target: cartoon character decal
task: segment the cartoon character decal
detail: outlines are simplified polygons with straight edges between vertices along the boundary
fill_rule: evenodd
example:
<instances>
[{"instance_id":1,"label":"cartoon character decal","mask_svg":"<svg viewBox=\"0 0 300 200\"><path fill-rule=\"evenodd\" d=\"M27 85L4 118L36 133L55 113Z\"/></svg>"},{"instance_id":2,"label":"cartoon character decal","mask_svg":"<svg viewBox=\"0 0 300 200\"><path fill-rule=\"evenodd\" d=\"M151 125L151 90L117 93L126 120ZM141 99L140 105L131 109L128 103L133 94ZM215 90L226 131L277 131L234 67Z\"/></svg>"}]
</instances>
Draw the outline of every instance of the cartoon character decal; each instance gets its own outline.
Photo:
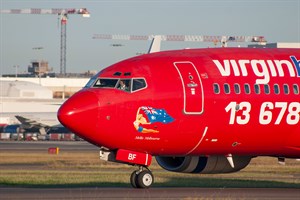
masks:
<instances>
[{"instance_id":1,"label":"cartoon character decal","mask_svg":"<svg viewBox=\"0 0 300 200\"><path fill-rule=\"evenodd\" d=\"M143 106L138 108L136 116L136 119L133 124L135 128L138 132L145 133L159 133L159 131L154 129L144 128L142 125L157 123L158 122L166 124L173 122L174 120L171 116L167 114L167 112L163 109L158 109L151 107L147 106Z\"/></svg>"}]
</instances>

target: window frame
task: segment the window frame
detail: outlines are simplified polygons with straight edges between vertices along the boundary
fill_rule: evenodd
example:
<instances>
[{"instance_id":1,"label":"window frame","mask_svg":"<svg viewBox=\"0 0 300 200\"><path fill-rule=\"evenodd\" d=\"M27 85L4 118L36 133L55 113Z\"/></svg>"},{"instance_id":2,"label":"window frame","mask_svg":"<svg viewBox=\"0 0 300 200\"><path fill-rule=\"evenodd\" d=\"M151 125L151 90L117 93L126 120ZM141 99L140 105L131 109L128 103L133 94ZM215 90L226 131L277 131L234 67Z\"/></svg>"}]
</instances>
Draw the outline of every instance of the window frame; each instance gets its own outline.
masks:
<instances>
[{"instance_id":1,"label":"window frame","mask_svg":"<svg viewBox=\"0 0 300 200\"><path fill-rule=\"evenodd\" d=\"M264 84L264 94L269 95L271 93L269 84Z\"/></svg>"},{"instance_id":2,"label":"window frame","mask_svg":"<svg viewBox=\"0 0 300 200\"><path fill-rule=\"evenodd\" d=\"M274 94L279 95L280 93L280 86L278 84L274 84L273 87ZM277 92L276 90L277 87Z\"/></svg>"},{"instance_id":3,"label":"window frame","mask_svg":"<svg viewBox=\"0 0 300 200\"><path fill-rule=\"evenodd\" d=\"M213 86L213 90L214 94L220 94L220 87L218 83L214 83ZM216 92L216 90L217 90L217 91Z\"/></svg>"},{"instance_id":4,"label":"window frame","mask_svg":"<svg viewBox=\"0 0 300 200\"><path fill-rule=\"evenodd\" d=\"M93 76L89 79L89 81L85 84L84 88L92 88L97 80L98 80L98 74L97 74Z\"/></svg>"},{"instance_id":5,"label":"window frame","mask_svg":"<svg viewBox=\"0 0 300 200\"><path fill-rule=\"evenodd\" d=\"M230 94L231 92L230 85L228 83L224 83L223 87L224 89L224 93L226 94ZM228 88L228 92L227 90ZM226 89L226 87L227 87L227 88Z\"/></svg>"},{"instance_id":6,"label":"window frame","mask_svg":"<svg viewBox=\"0 0 300 200\"><path fill-rule=\"evenodd\" d=\"M249 84L247 83L245 83L244 86L244 90L245 94L246 94L250 95L251 93L251 89Z\"/></svg>"},{"instance_id":7,"label":"window frame","mask_svg":"<svg viewBox=\"0 0 300 200\"><path fill-rule=\"evenodd\" d=\"M299 95L299 88L298 84L293 84L293 92L295 95Z\"/></svg>"},{"instance_id":8,"label":"window frame","mask_svg":"<svg viewBox=\"0 0 300 200\"><path fill-rule=\"evenodd\" d=\"M241 92L240 85L237 83L235 83L234 86L234 90L235 94L241 94Z\"/></svg>"},{"instance_id":9,"label":"window frame","mask_svg":"<svg viewBox=\"0 0 300 200\"><path fill-rule=\"evenodd\" d=\"M127 92L131 92L132 80L131 78L120 78L117 83L115 88L122 91ZM120 83L121 81L125 82L126 81L127 82L128 81L129 86L127 87L127 91L126 89L124 90L120 88ZM125 84L126 86L126 83Z\"/></svg>"},{"instance_id":10,"label":"window frame","mask_svg":"<svg viewBox=\"0 0 300 200\"><path fill-rule=\"evenodd\" d=\"M145 89L148 88L148 84L145 78L143 77L136 77L128 78L130 77L119 78L101 77L97 77L93 82L94 83L89 85L92 85L88 88L95 88L112 89L116 89L129 93L134 93ZM96 85L99 80L103 80L104 79L111 80L115 80L117 81L114 87L101 87L100 85L98 86ZM144 81L145 86L141 88L134 90L133 91L133 86L134 80L139 80L139 79ZM123 90L119 88L119 85L121 80L129 81L126 83L131 84L128 86L128 90ZM92 82L91 80L89 81Z\"/></svg>"},{"instance_id":11,"label":"window frame","mask_svg":"<svg viewBox=\"0 0 300 200\"><path fill-rule=\"evenodd\" d=\"M97 79L93 84L91 88L116 88L116 86L117 86L119 82L119 78L115 78L103 77L98 77ZM101 80L116 80L116 82L114 86L115 87L111 87L107 86L101 87L101 82L99 86L96 85L98 81L100 81Z\"/></svg>"},{"instance_id":12,"label":"window frame","mask_svg":"<svg viewBox=\"0 0 300 200\"><path fill-rule=\"evenodd\" d=\"M257 93L257 95L261 94L261 89L259 84L254 84L254 91L256 95Z\"/></svg>"},{"instance_id":13,"label":"window frame","mask_svg":"<svg viewBox=\"0 0 300 200\"><path fill-rule=\"evenodd\" d=\"M290 89L288 84L283 84L283 91L285 95L289 95L290 93Z\"/></svg>"},{"instance_id":14,"label":"window frame","mask_svg":"<svg viewBox=\"0 0 300 200\"><path fill-rule=\"evenodd\" d=\"M130 78L132 79L131 82L131 89L130 87L131 91L130 89L131 93L134 93L145 89L149 87L148 86L146 79L143 77L133 77L135 78ZM140 79L144 80L145 86L145 87L137 89L138 90L133 90L133 84L134 80L137 80Z\"/></svg>"}]
</instances>

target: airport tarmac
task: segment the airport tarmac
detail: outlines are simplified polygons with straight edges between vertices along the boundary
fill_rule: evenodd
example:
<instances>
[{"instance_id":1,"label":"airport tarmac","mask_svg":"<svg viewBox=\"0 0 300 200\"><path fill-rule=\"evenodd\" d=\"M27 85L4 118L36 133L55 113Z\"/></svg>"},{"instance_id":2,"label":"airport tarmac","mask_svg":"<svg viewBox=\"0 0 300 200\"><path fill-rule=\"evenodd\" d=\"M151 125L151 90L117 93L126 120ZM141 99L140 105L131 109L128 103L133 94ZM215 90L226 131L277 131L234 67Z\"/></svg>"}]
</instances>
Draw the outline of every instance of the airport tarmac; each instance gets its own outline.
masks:
<instances>
[{"instance_id":1,"label":"airport tarmac","mask_svg":"<svg viewBox=\"0 0 300 200\"><path fill-rule=\"evenodd\" d=\"M9 186L0 186L0 200L17 199L41 199L45 200L50 199L187 199L263 199L300 199L300 188L293 189L289 188L228 188L224 187L220 188L184 187L155 187L148 189L133 189L129 186L119 187L104 187L90 186L86 187L78 186L69 186L57 187L53 186L31 187L23 187L19 186L15 187ZM89 152L98 151L98 148L84 141L75 141L77 142L45 141L20 142L14 141L0 141L0 151L24 152L37 151L47 151L48 148L53 147L59 147L62 151L71 152Z\"/></svg>"},{"instance_id":2,"label":"airport tarmac","mask_svg":"<svg viewBox=\"0 0 300 200\"><path fill-rule=\"evenodd\" d=\"M99 151L99 148L85 141L0 141L0 151L7 151L20 152L20 151L24 152L41 151L46 151L47 153L48 148L58 147L61 150L71 152L75 152L79 151L83 152L88 151Z\"/></svg>"},{"instance_id":3,"label":"airport tarmac","mask_svg":"<svg viewBox=\"0 0 300 200\"><path fill-rule=\"evenodd\" d=\"M187 199L185 200L194 199L258 199L263 200L270 199L274 200L281 199L279 200L285 199L298 200L300 197L300 189L264 189L246 188L248 189L240 188L237 189L233 188L160 188L142 189L120 188L100 188L96 187L82 188L25 188L5 187L0 188L0 200L23 199L41 199L45 200L50 199L71 199L73 200L78 199L82 200L91 199L165 199Z\"/></svg>"}]
</instances>

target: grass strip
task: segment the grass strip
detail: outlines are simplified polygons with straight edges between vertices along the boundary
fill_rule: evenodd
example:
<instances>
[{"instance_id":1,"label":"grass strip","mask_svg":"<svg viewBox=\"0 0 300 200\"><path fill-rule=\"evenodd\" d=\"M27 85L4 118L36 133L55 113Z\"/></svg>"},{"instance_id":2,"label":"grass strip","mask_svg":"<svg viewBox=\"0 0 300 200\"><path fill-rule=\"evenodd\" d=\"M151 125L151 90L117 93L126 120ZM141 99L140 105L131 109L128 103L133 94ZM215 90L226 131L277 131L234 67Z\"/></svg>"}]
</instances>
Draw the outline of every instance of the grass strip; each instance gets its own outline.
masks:
<instances>
[{"instance_id":1,"label":"grass strip","mask_svg":"<svg viewBox=\"0 0 300 200\"><path fill-rule=\"evenodd\" d=\"M101 187L130 187L129 178L131 173L137 167L100 161L97 152L83 153L61 153L58 155L51 155L44 153L22 153L0 152L0 186L42 187L88 187L92 186ZM155 176L155 182L154 187L190 187L223 188L300 188L300 163L290 159L285 167L277 164L276 159L264 157L253 159L248 167L239 172L231 174L211 174L207 175L174 173L163 170L154 161L150 168Z\"/></svg>"}]
</instances>

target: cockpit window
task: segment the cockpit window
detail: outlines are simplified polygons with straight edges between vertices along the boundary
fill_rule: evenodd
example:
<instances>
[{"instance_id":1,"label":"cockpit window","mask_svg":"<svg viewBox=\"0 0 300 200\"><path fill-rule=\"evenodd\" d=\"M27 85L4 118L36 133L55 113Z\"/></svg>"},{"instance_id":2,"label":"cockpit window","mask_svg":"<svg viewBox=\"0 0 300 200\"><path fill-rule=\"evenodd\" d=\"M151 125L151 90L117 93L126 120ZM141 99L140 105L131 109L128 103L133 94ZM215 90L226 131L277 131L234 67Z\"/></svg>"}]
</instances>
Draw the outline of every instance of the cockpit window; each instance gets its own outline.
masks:
<instances>
[{"instance_id":1,"label":"cockpit window","mask_svg":"<svg viewBox=\"0 0 300 200\"><path fill-rule=\"evenodd\" d=\"M102 88L114 88L128 92L134 92L138 91L147 87L147 86L146 82L144 78L137 78L129 79L131 78L126 79L108 78L100 78L94 77L96 78L93 78L87 83L85 87Z\"/></svg>"},{"instance_id":2,"label":"cockpit window","mask_svg":"<svg viewBox=\"0 0 300 200\"><path fill-rule=\"evenodd\" d=\"M146 87L146 83L144 79L133 79L132 90L133 91L139 90Z\"/></svg>"},{"instance_id":3,"label":"cockpit window","mask_svg":"<svg viewBox=\"0 0 300 200\"><path fill-rule=\"evenodd\" d=\"M131 84L131 79L121 79L118 84L117 88L121 90L127 91L131 91L131 86L130 88Z\"/></svg>"},{"instance_id":4,"label":"cockpit window","mask_svg":"<svg viewBox=\"0 0 300 200\"><path fill-rule=\"evenodd\" d=\"M113 79L101 78L97 80L93 86L93 87L102 88L115 88L118 81L118 79Z\"/></svg>"},{"instance_id":5,"label":"cockpit window","mask_svg":"<svg viewBox=\"0 0 300 200\"><path fill-rule=\"evenodd\" d=\"M85 86L84 88L89 88L93 85L97 78L97 74L96 76L93 76L88 82Z\"/></svg>"}]
</instances>

